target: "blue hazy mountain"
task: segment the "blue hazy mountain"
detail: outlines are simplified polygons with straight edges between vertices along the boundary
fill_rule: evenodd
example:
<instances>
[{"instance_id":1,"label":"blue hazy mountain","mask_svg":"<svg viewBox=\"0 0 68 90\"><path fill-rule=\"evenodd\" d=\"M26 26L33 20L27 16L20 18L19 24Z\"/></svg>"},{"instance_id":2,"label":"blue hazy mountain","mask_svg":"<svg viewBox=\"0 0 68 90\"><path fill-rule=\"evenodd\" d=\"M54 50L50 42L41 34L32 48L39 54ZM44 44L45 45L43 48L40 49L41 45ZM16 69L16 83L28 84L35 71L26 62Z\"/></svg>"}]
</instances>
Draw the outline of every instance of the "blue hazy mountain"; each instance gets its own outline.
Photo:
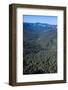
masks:
<instances>
[{"instance_id":1,"label":"blue hazy mountain","mask_svg":"<svg viewBox=\"0 0 68 90\"><path fill-rule=\"evenodd\" d=\"M24 22L23 25L23 51L24 49L23 58L23 64L24 62L23 67L23 74L33 74L48 73L56 73L57 71L57 25L53 25L46 23L38 23L40 22L34 23L30 23Z\"/></svg>"},{"instance_id":2,"label":"blue hazy mountain","mask_svg":"<svg viewBox=\"0 0 68 90\"><path fill-rule=\"evenodd\" d=\"M49 36L49 34L56 32L57 26L56 25L52 25L45 23L29 23L25 22L27 23L23 23L23 28L24 34L24 38L29 38L27 39L31 38L35 38L39 37L40 33L43 37L42 33L43 35L45 32L45 36Z\"/></svg>"},{"instance_id":3,"label":"blue hazy mountain","mask_svg":"<svg viewBox=\"0 0 68 90\"><path fill-rule=\"evenodd\" d=\"M53 30L57 29L56 28L56 25L52 25L45 23L37 23L39 22L35 23L28 23L27 22L23 23L23 25L25 30L29 30L32 31L30 30L34 31L38 31L36 32L40 31Z\"/></svg>"}]
</instances>

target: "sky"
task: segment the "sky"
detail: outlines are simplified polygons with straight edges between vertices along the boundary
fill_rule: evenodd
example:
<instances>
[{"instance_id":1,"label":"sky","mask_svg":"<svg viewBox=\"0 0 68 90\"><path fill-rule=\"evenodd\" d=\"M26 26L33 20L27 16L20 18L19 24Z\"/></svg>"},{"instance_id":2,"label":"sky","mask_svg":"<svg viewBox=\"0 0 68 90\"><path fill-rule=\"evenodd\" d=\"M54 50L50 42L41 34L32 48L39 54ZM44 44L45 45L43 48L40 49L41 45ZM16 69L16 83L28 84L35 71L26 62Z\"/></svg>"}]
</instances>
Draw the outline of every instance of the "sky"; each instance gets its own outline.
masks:
<instances>
[{"instance_id":1,"label":"sky","mask_svg":"<svg viewBox=\"0 0 68 90\"><path fill-rule=\"evenodd\" d=\"M57 25L57 16L46 16L34 15L25 15L23 16L24 22L33 23L46 23L54 25Z\"/></svg>"}]
</instances>

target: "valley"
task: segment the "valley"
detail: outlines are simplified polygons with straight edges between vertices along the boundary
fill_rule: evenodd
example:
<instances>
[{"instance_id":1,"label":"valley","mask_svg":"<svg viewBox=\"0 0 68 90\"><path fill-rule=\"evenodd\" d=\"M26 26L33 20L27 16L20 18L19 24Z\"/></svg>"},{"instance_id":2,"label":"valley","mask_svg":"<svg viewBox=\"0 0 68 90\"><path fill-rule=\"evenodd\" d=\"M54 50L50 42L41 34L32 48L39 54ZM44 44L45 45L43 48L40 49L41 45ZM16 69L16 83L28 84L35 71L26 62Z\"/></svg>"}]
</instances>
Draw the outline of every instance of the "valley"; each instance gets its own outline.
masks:
<instances>
[{"instance_id":1,"label":"valley","mask_svg":"<svg viewBox=\"0 0 68 90\"><path fill-rule=\"evenodd\" d=\"M29 23L25 22L24 24L23 22L23 73L24 75L31 74L42 74L46 73L44 74L51 73L57 73L57 25L52 25L45 23L37 23L39 22L35 23Z\"/></svg>"}]
</instances>

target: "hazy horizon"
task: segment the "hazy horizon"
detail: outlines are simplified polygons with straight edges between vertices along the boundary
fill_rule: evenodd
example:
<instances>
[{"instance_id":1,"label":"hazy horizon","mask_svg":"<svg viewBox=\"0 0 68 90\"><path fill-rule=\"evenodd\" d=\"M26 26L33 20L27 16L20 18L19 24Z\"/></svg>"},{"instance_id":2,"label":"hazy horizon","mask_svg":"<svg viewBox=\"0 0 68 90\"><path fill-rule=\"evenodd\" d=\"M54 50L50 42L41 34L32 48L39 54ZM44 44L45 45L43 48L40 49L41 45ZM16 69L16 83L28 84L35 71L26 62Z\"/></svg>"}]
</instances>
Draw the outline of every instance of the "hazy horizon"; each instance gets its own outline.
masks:
<instances>
[{"instance_id":1,"label":"hazy horizon","mask_svg":"<svg viewBox=\"0 0 68 90\"><path fill-rule=\"evenodd\" d=\"M28 22L26 23L45 23L53 25L57 25L57 16L46 16L34 15L24 15L23 17L24 21L23 19L24 23Z\"/></svg>"}]
</instances>

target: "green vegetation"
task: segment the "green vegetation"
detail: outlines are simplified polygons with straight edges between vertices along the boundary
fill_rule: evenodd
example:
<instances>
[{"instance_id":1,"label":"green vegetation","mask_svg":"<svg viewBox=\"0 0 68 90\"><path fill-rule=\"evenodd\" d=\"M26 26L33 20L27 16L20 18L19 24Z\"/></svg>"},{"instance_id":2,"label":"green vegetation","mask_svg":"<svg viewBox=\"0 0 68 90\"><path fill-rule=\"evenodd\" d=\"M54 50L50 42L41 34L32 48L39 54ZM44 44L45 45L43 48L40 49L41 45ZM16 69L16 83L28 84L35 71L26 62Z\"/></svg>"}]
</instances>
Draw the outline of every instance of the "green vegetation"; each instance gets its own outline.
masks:
<instances>
[{"instance_id":1,"label":"green vegetation","mask_svg":"<svg viewBox=\"0 0 68 90\"><path fill-rule=\"evenodd\" d=\"M43 32L43 31L42 29L42 33L38 32L33 31L35 32L27 31L25 29L24 35L23 48L24 46L23 53L24 51L23 56L23 72L24 76L26 74L35 74L50 73L57 73L57 35L56 28L54 28L55 30L50 31L48 30L47 32ZM34 36L33 34L34 32Z\"/></svg>"}]
</instances>

